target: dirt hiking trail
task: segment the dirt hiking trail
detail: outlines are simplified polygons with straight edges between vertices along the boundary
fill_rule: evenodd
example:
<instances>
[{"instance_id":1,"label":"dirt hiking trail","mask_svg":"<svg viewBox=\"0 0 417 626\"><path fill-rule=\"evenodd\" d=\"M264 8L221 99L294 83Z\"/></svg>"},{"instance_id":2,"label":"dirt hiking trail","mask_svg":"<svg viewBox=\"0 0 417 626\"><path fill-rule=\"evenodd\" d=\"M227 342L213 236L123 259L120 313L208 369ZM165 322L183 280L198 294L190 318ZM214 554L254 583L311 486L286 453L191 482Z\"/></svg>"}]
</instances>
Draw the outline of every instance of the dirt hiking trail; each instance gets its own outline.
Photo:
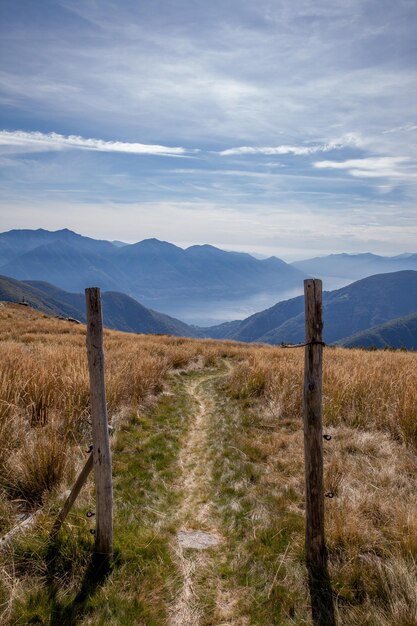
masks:
<instances>
[{"instance_id":1,"label":"dirt hiking trail","mask_svg":"<svg viewBox=\"0 0 417 626\"><path fill-rule=\"evenodd\" d=\"M180 590L169 612L168 626L199 626L203 620L204 599L200 598L195 586L200 586L203 580L211 586L216 585L218 590L215 611L220 619L215 623L219 626L245 626L246 621L229 621L228 616L231 606L236 602L221 587L221 582L216 572L214 556L219 557L224 541L217 524L215 508L210 496L212 475L212 462L210 451L213 444L210 440L210 424L217 409L216 396L213 389L222 382L232 369L231 363L226 362L227 370L214 373L200 375L188 381L184 388L193 409L190 425L179 456L180 478L175 488L181 495L180 505L175 513L177 532L175 547L175 558L181 575Z\"/></svg>"}]
</instances>

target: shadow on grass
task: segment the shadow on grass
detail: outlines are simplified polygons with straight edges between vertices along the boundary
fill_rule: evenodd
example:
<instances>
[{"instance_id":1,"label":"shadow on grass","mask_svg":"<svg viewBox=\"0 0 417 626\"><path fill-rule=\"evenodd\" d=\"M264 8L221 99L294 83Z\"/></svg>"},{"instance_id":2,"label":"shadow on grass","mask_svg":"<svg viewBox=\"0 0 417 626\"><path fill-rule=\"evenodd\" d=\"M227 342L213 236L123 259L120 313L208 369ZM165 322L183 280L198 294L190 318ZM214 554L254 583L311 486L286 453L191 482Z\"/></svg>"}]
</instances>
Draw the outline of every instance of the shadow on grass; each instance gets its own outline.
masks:
<instances>
[{"instance_id":1,"label":"shadow on grass","mask_svg":"<svg viewBox=\"0 0 417 626\"><path fill-rule=\"evenodd\" d=\"M82 580L80 589L72 601L70 602L58 598L59 583L57 582L56 567L56 552L51 545L51 549L48 561L48 582L51 605L51 613L50 626L75 626L85 615L89 608L89 602L99 590L105 582L113 569L114 561L107 556L102 555L92 554L90 558Z\"/></svg>"}]
</instances>

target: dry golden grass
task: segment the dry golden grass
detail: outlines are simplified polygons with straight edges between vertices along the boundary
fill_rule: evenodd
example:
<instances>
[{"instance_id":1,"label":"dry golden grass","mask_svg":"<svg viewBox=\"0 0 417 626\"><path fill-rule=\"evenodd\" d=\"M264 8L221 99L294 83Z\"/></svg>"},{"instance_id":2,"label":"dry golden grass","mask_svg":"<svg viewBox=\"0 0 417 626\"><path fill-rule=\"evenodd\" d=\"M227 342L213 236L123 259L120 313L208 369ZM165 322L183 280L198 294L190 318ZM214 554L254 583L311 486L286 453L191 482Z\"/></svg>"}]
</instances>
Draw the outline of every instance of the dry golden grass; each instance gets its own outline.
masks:
<instances>
[{"instance_id":1,"label":"dry golden grass","mask_svg":"<svg viewBox=\"0 0 417 626\"><path fill-rule=\"evenodd\" d=\"M85 343L85 326L49 317L28 308L12 304L3 304L0 309L0 484L3 492L16 499L26 508L41 502L44 495L60 483L66 469L71 477L78 443L89 441L89 389ZM199 367L210 365L219 352L219 345L212 341L196 341L180 338L129 334L105 330L106 374L107 401L110 421L121 412L134 409L161 391L169 371L194 364ZM230 344L220 344L223 354L232 354L237 348ZM4 532L13 521L4 516L0 532Z\"/></svg>"},{"instance_id":2,"label":"dry golden grass","mask_svg":"<svg viewBox=\"0 0 417 626\"><path fill-rule=\"evenodd\" d=\"M368 352L359 350L325 349L323 401L325 432L332 435L331 441L324 442L325 490L334 493L334 498L326 500L326 524L332 582L338 598L338 617L340 625L404 626L417 624L417 524L416 520L417 500L417 354L401 352ZM272 349L265 347L252 352L235 370L227 387L231 396L247 403L255 419L241 445L251 445L256 440L257 455L263 455L260 490L253 493L254 510L259 509L260 494L267 492L282 500L279 505L287 510L302 514L304 489L302 415L303 350ZM297 566L304 536L293 537L290 549L286 555L286 582L302 591L304 574ZM257 527L271 528L271 510L262 512L266 520ZM301 612L298 619L308 619ZM292 579L298 570L298 580Z\"/></svg>"},{"instance_id":3,"label":"dry golden grass","mask_svg":"<svg viewBox=\"0 0 417 626\"><path fill-rule=\"evenodd\" d=\"M251 617L253 625L269 623L269 605L282 606L281 624L310 624L303 561L303 494L304 490L302 412L303 351L223 342L105 332L107 395L110 419L118 424L118 417L147 403L168 385L172 371L203 369L217 364L225 357L235 360L232 372L219 395L212 437L218 509L224 512L224 533L235 534L237 548L224 572L237 571L236 583L248 604L243 609L238 601L231 612L238 620L239 610L248 611L251 603L258 607ZM326 523L332 581L338 598L339 626L409 626L417 624L417 525L415 512L417 503L417 353L371 352L326 348L324 362L324 424L332 440L325 443L325 488L336 496L326 501ZM16 502L25 510L45 502L50 492L71 485L82 447L90 440L89 397L84 327L48 317L19 305L2 305L0 315L0 533L7 531L16 520Z\"/></svg>"},{"instance_id":4,"label":"dry golden grass","mask_svg":"<svg viewBox=\"0 0 417 626\"><path fill-rule=\"evenodd\" d=\"M389 432L397 440L412 446L417 447L417 422L416 417L417 395L417 354L403 352L350 350L329 348L325 351L323 402L325 423L330 426L342 425L369 430L375 429ZM303 350L298 350L264 347L258 347L250 352L248 357L235 371L229 386L229 391L237 397L262 398L267 409L278 418L302 416Z\"/></svg>"}]
</instances>

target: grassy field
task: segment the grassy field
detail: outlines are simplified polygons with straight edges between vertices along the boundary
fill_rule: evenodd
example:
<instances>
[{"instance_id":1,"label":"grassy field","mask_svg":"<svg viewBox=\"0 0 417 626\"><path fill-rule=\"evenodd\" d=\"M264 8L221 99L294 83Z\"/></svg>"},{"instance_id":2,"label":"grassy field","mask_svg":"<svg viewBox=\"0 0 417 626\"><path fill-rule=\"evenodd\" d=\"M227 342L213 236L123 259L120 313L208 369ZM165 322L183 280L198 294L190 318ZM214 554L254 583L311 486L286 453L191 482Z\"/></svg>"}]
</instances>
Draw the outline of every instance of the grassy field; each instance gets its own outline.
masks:
<instances>
[{"instance_id":1,"label":"grassy field","mask_svg":"<svg viewBox=\"0 0 417 626\"><path fill-rule=\"evenodd\" d=\"M311 624L303 554L304 530L302 401L303 351L254 345L106 332L105 338L108 409L115 430L112 438L115 510L115 555L110 574L100 581L91 576L94 519L85 515L95 507L93 481L88 482L56 541L51 542L48 534L64 497L85 461L91 435L84 326L48 317L20 305L0 305L0 533L2 537L24 517L38 511L33 527L13 539L0 553L0 623L5 624L78 624L224 626ZM416 518L417 354L402 352L369 352L328 348L325 352L324 393L325 432L333 436L325 445L325 488L336 496L326 501L326 524L331 576L340 626L409 626L417 624L417 523ZM178 540L178 532L204 531L217 541L205 551L184 547Z\"/></svg>"}]
</instances>

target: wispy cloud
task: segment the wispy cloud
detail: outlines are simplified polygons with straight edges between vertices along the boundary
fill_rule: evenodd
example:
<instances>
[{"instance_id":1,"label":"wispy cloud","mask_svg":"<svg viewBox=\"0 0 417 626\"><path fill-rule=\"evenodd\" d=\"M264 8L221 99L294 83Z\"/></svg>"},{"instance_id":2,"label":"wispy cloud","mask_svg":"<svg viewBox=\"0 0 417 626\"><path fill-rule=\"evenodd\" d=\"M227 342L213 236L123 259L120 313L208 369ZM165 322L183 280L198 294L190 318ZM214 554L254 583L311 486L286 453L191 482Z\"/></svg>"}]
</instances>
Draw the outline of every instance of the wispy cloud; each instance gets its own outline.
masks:
<instances>
[{"instance_id":1,"label":"wispy cloud","mask_svg":"<svg viewBox=\"0 0 417 626\"><path fill-rule=\"evenodd\" d=\"M170 1L153 2L62 0L46 3L22 2L27 10L16 12L13 2L6 2L0 26L4 61L0 76L0 170L2 228L7 210L10 228L40 225L40 207L50 206L42 226L56 226L56 218L79 231L126 239L126 233L113 231L121 226L120 213L127 202L147 202L140 211L132 207L126 232L136 228L139 235L230 245L224 238L233 232L236 247L245 244L252 251L265 234L242 219L250 213L255 223L261 213L267 236L274 227L278 235L269 244L277 254L282 246L316 246L317 232L300 239L301 224L319 221L323 252L345 249L365 231L367 239L357 246L366 252L379 237L383 248L390 240L399 252L408 248L417 228L415 205L415 166L417 162L415 95L417 88L417 53L415 42L417 3L404 0L384 4L384 11L375 11L376 0L291 0ZM401 241L396 239L394 226L406 214ZM107 233L97 231L98 216L109 221ZM229 223L220 222L227 207L235 207ZM296 215L299 220L289 232L281 230ZM178 202L190 202L188 211L176 211ZM213 215L222 227L210 231ZM95 204L94 215L86 208ZM386 217L384 206L393 212Z\"/></svg>"},{"instance_id":2,"label":"wispy cloud","mask_svg":"<svg viewBox=\"0 0 417 626\"><path fill-rule=\"evenodd\" d=\"M417 124L413 123L410 123L405 125L399 126L383 131L383 134L387 134L401 132L406 132L413 131L417 130Z\"/></svg>"},{"instance_id":3,"label":"wispy cloud","mask_svg":"<svg viewBox=\"0 0 417 626\"><path fill-rule=\"evenodd\" d=\"M218 153L222 156L245 155L287 155L304 156L317 153L343 149L348 145L359 145L360 141L356 136L351 135L342 142L335 142L305 146L299 145L280 145L272 147L258 147L242 146L223 150Z\"/></svg>"},{"instance_id":4,"label":"wispy cloud","mask_svg":"<svg viewBox=\"0 0 417 626\"><path fill-rule=\"evenodd\" d=\"M314 167L321 169L328 169L347 170L350 175L357 177L367 178L380 177L407 178L416 178L417 174L416 170L409 167L413 165L410 157L399 156L397 157L371 157L359 159L351 159L343 161L335 161L327 160L314 163Z\"/></svg>"},{"instance_id":5,"label":"wispy cloud","mask_svg":"<svg viewBox=\"0 0 417 626\"><path fill-rule=\"evenodd\" d=\"M73 149L103 152L122 153L141 155L174 156L175 157L188 155L191 151L181 147L171 147L160 145L145 144L133 142L107 141L93 138L85 138L74 135L66 136L56 133L48 133L19 131L14 131L0 130L0 146L6 146L10 148L16 148L20 151L35 152L42 152L58 150L68 150Z\"/></svg>"}]
</instances>

